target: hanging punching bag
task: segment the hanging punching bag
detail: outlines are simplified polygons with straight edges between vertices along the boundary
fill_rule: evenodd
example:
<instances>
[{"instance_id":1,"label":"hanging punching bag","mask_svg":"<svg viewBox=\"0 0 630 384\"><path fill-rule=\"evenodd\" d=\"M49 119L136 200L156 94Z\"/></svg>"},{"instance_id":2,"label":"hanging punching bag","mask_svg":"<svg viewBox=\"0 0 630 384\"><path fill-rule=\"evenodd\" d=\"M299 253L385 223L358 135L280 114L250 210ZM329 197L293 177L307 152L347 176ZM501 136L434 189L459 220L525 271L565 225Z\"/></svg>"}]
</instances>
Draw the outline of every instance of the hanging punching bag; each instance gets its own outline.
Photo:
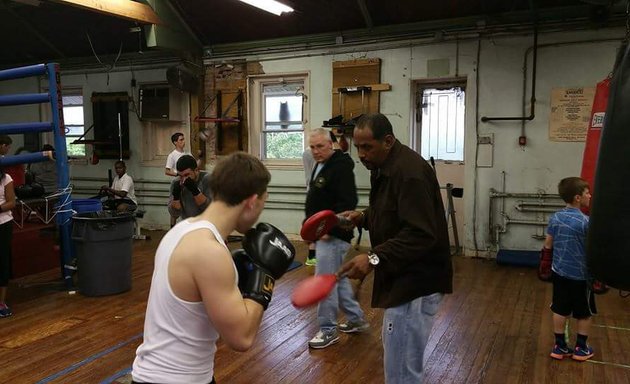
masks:
<instances>
[{"instance_id":1,"label":"hanging punching bag","mask_svg":"<svg viewBox=\"0 0 630 384\"><path fill-rule=\"evenodd\" d=\"M627 152L630 141L630 71L630 52L625 45L620 52L623 56L618 62L610 86L610 93L601 138L596 168L594 188L595 192L591 206L590 224L587 241L587 263L593 277L613 287L623 290L630 290L630 206L624 202L630 193L630 157Z\"/></svg>"},{"instance_id":2,"label":"hanging punching bag","mask_svg":"<svg viewBox=\"0 0 630 384\"><path fill-rule=\"evenodd\" d=\"M592 108L591 117L587 133L582 165L581 178L587 181L590 187L590 193L594 195L594 180L596 164L602 128L609 96L610 84L610 77L598 83L596 89ZM590 211L590 207L585 207L581 210L588 215Z\"/></svg>"}]
</instances>

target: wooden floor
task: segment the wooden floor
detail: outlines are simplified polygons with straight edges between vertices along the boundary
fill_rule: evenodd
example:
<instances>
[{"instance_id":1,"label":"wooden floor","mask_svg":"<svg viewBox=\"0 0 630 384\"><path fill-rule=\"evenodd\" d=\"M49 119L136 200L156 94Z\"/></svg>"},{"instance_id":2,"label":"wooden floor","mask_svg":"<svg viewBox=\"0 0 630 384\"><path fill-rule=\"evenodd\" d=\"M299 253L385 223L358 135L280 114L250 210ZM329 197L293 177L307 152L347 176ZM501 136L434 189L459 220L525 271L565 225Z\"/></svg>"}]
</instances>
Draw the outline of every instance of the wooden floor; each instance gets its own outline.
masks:
<instances>
[{"instance_id":1,"label":"wooden floor","mask_svg":"<svg viewBox=\"0 0 630 384\"><path fill-rule=\"evenodd\" d=\"M596 316L589 341L596 350L593 360L583 363L566 360L558 362L548 357L552 341L550 312L548 308L552 286L537 280L534 269L498 266L492 261L457 258L455 262L455 293L447 296L439 312L425 355L427 383L630 383L630 322L629 299L622 299L616 290L597 298L600 315ZM59 284L41 284L58 278L58 270L12 281L8 298L15 313L12 317L0 320L0 383L92 383L127 382L135 350L141 341L144 314L152 270L153 253L163 232L151 232L152 240L134 242L133 287L130 292L113 296L92 298L59 290ZM372 325L370 332L358 335L342 335L339 343L324 350L310 351L306 342L316 333L315 308L299 311L290 305L289 295L296 283L313 272L313 268L302 267L290 272L279 282L271 304L267 311L255 346L248 353L236 353L220 343L216 359L216 379L220 383L383 383L381 335L382 310L369 309L371 280L367 280L360 292L360 300ZM304 245L299 243L298 259L303 261L306 253Z\"/></svg>"}]
</instances>

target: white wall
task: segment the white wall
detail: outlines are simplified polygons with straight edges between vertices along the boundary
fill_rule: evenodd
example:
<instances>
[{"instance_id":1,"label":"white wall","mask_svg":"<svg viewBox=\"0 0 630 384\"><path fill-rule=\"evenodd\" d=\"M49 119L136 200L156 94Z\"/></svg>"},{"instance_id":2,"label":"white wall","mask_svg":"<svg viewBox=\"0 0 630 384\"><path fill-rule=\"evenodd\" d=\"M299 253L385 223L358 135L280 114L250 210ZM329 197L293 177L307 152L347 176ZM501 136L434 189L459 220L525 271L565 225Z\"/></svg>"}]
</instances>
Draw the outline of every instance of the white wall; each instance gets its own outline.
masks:
<instances>
[{"instance_id":1,"label":"white wall","mask_svg":"<svg viewBox=\"0 0 630 384\"><path fill-rule=\"evenodd\" d=\"M467 86L464 205L465 214L464 233L460 235L468 255L474 254L475 237L478 251L495 250L489 240L489 188L502 189L502 172L506 175L506 192L557 193L556 186L561 178L580 174L584 143L551 142L548 138L548 120L551 89L555 87L594 86L608 75L612 68L619 42L595 42L546 47L551 43L562 43L596 39L618 38L624 35L622 30L539 34L535 120L526 123L527 146L518 146L518 138L521 134L521 122L499 122L479 123L478 135L494 134L493 167L475 168L476 134L475 130L476 82L476 70L479 70L479 116L523 116L523 64L525 52L534 42L532 36L523 36L482 39L479 67L476 62L478 45L476 40L460 42L458 59L456 55L457 48L455 42L427 45L410 45L400 48L356 51L351 54L312 55L308 57L261 60L266 74L308 70L311 74L311 123L316 125L331 117L331 69L333 61L363 58L378 58L382 59L381 82L391 84L391 91L381 93L381 112L389 117L399 140L405 144L410 145L411 80L430 78L427 73L427 61L434 59L450 59L450 73L446 77L463 76L468 78ZM542 243L531 236L541 232L541 228L513 225L501 238L501 248L538 250ZM358 162L355 171L358 186L369 188L368 172ZM301 182L301 176L291 172L273 171L274 180ZM532 57L531 51L528 60L526 116L529 115ZM362 195L360 201L365 204L366 196Z\"/></svg>"},{"instance_id":2,"label":"white wall","mask_svg":"<svg viewBox=\"0 0 630 384\"><path fill-rule=\"evenodd\" d=\"M476 62L478 42L474 40L460 42L458 59L454 42L425 45L409 43L396 48L372 50L358 48L351 54L329 54L322 52L278 59L259 58L266 74L310 71L311 127L331 118L332 62L362 58L378 58L382 59L381 82L391 84L391 91L381 92L381 112L389 117L401 142L408 145L410 140L411 80L428 79L427 60L450 59L450 77L456 76L455 67L459 69L458 75L468 78L467 88L464 203L465 218L464 231L460 236L468 254L473 254L475 241L480 252L490 249L488 230L489 188L502 189L502 171L506 176L506 192L537 192L556 193L556 186L560 178L580 174L584 143L551 142L548 138L549 99L552 87L579 86L593 86L608 75L612 67L619 42L599 42L545 47L544 44L582 40L623 37L623 30L540 34L539 41L536 98L536 118L526 124L527 146L519 148L520 122L503 122L479 123L478 133L475 132L476 70L479 70L479 116L522 116L523 59L526 49L532 45L532 36L482 38L479 67ZM62 77L63 86L81 85L87 97L94 91L101 92L130 90L130 72L109 73L109 84L105 74L78 74ZM531 237L537 230L529 226L511 226L501 240L502 249L540 249L541 242ZM261 220L273 222L289 233L297 233L303 217L302 211L279 209L266 209ZM493 167L475 168L476 134L494 134ZM304 183L303 170L272 170L272 185L291 185L296 187L288 194L299 199L299 189ZM135 156L128 163L128 172L136 178L165 179L162 167L143 167ZM71 176L106 175L108 164L102 161L99 165L72 165ZM360 204L367 204L368 171L358 162L355 169L358 185L361 189ZM135 154L141 149L140 124L130 113L130 145ZM0 83L0 93L14 92L18 89L33 90L34 84L25 80ZM146 223L166 224L168 220L165 209L154 207L145 219ZM136 71L138 82L164 80L164 70ZM15 111L0 107L0 122L14 121L17 115ZM529 111L531 75L531 53L528 64L527 101L527 116ZM86 125L91 123L91 108L86 108ZM37 112L25 111L19 117L29 115L37 119ZM283 198L284 194L277 192L275 198Z\"/></svg>"},{"instance_id":3,"label":"white wall","mask_svg":"<svg viewBox=\"0 0 630 384\"><path fill-rule=\"evenodd\" d=\"M136 89L131 88L132 73L130 70L105 74L81 74L63 75L61 81L63 87L82 87L84 98L85 125L86 129L93 123L92 110L90 99L93 92L117 92L126 91L129 95L133 95L135 101L138 102L138 87L144 83L166 82L166 69L141 70L134 69L133 74L137 82ZM144 144L143 133L143 127L144 123L139 120L133 110L130 102L129 121L129 143L131 154L131 158L125 161L127 165L127 173L137 180L160 180L169 181L173 179L164 174L164 168L165 162L159 165L148 165L142 162L142 149ZM71 164L70 169L71 179L78 177L102 177L107 178L108 169L113 169L114 159L101 159L98 164ZM147 211L143 222L150 226L158 226L167 228L169 220L166 210L167 198L165 197L162 206L141 206ZM190 137L188 123L181 123L182 131L186 136L188 149ZM150 188L160 188L156 185L151 185ZM92 149L88 147L88 155ZM184 116L188 118L188 114Z\"/></svg>"},{"instance_id":4,"label":"white wall","mask_svg":"<svg viewBox=\"0 0 630 384\"><path fill-rule=\"evenodd\" d=\"M144 83L166 82L166 68L143 70L135 68L132 75L131 70L113 71L109 73L87 73L73 72L72 74L62 73L61 80L62 88L82 88L84 98L85 130L93 124L92 108L90 98L93 92L127 92L138 102L138 87ZM168 181L173 179L164 175L164 166L165 162L158 165L148 165L142 162L143 132L143 124L136 116L131 103L129 103L129 138L131 154L131 158L125 161L127 165L127 172L136 180L159 180ZM90 164L86 161L71 163L69 167L71 182L78 186L94 188L93 194L97 193L99 185L106 184L108 169L113 169L114 159L101 159L97 165ZM27 106L0 107L0 123L36 121L48 119L45 111L41 117L39 106L31 105ZM24 79L0 82L0 94L37 93L47 86L46 79L40 82L38 78L28 78ZM144 219L147 224L167 228L169 220L166 211L167 198L165 194L162 206L149 206L141 207L147 211ZM94 182L76 181L81 177L102 177L106 182ZM17 149L23 142L22 135L11 135L14 141L12 148ZM181 123L181 130L190 140L189 123ZM136 88L132 90L131 83L132 76L136 78L137 84ZM92 152L92 148L88 145L86 150L89 157ZM187 103L181 107L187 111L189 107ZM160 188L160 185L151 185L150 188ZM184 118L189 119L189 114L185 113ZM92 138L92 133L88 133L87 138ZM88 197L74 195L75 198ZM151 199L157 202L161 199Z\"/></svg>"}]
</instances>

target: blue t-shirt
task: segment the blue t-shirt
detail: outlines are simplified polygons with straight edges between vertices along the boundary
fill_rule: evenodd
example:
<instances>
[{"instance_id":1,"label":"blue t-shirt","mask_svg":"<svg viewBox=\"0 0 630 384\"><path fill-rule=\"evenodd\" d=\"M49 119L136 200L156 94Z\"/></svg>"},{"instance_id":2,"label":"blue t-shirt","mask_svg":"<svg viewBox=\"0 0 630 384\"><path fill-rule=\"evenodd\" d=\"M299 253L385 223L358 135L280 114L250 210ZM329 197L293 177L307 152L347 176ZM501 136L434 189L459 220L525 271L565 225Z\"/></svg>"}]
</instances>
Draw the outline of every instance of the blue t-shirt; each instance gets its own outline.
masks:
<instances>
[{"instance_id":1,"label":"blue t-shirt","mask_svg":"<svg viewBox=\"0 0 630 384\"><path fill-rule=\"evenodd\" d=\"M589 217L582 213L579 209L567 207L555 213L550 217L547 229L547 233L553 237L553 255L552 270L558 274L564 277L575 280L587 280L588 274L585 253L585 241L589 223Z\"/></svg>"}]
</instances>

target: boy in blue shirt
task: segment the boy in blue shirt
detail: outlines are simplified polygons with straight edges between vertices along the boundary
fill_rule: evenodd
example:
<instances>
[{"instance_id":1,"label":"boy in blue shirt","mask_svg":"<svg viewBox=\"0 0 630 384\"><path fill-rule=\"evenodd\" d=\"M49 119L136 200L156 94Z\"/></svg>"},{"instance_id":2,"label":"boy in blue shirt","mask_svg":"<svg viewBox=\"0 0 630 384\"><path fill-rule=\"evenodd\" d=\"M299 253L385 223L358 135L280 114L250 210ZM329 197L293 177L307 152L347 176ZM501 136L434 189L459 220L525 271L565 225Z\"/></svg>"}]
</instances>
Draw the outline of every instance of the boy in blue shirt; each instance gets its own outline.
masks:
<instances>
[{"instance_id":1,"label":"boy in blue shirt","mask_svg":"<svg viewBox=\"0 0 630 384\"><path fill-rule=\"evenodd\" d=\"M566 207L550 216L544 247L553 250L552 274L553 294L551 308L553 315L553 329L555 337L555 344L550 356L555 359L561 360L569 356L578 361L585 361L593 356L593 350L586 342L592 321L592 315L596 313L594 297L589 280L585 254L585 241L590 218L581 212L580 208L589 206L591 197L588 182L578 177L569 177L561 180L558 186L559 195L566 203ZM571 314L577 321L577 338L575 349L571 350L567 345L564 336L565 322Z\"/></svg>"}]
</instances>

